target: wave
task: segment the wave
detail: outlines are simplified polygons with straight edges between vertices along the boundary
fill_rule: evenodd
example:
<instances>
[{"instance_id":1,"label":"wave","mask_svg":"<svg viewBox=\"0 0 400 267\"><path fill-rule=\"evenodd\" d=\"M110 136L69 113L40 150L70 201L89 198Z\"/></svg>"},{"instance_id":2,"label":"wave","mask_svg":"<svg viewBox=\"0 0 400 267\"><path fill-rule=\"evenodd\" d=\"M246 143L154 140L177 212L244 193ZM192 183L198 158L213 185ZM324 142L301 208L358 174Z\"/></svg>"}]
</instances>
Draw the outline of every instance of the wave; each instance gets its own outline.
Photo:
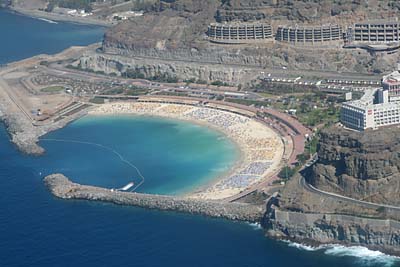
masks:
<instances>
[{"instance_id":1,"label":"wave","mask_svg":"<svg viewBox=\"0 0 400 267\"><path fill-rule=\"evenodd\" d=\"M334 256L339 257L351 257L356 258L356 262L365 266L379 266L390 267L397 263L398 265L400 262L400 258L395 256L391 256L383 253L379 251L369 249L365 247L359 246L347 246L331 244L317 246L315 247L303 244L286 241L291 247L306 251L317 251L322 252L326 255Z\"/></svg>"},{"instance_id":2,"label":"wave","mask_svg":"<svg viewBox=\"0 0 400 267\"><path fill-rule=\"evenodd\" d=\"M260 223L246 223L250 226L255 230L262 230L262 227Z\"/></svg>"},{"instance_id":3,"label":"wave","mask_svg":"<svg viewBox=\"0 0 400 267\"><path fill-rule=\"evenodd\" d=\"M53 24L58 24L58 22L43 18L36 18L39 20L47 22Z\"/></svg>"},{"instance_id":4,"label":"wave","mask_svg":"<svg viewBox=\"0 0 400 267\"><path fill-rule=\"evenodd\" d=\"M301 250L310 251L316 251L320 249L320 247L314 247L299 243L289 242L291 241L285 241L283 242L287 242L290 247L293 247Z\"/></svg>"}]
</instances>

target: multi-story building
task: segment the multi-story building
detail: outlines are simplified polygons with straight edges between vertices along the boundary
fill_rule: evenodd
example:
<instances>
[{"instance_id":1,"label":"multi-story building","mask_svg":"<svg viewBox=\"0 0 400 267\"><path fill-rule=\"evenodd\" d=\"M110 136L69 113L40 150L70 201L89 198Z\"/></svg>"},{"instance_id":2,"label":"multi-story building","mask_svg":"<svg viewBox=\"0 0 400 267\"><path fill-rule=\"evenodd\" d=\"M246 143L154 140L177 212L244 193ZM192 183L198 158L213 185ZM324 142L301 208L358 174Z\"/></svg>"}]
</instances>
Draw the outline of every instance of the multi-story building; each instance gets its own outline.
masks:
<instances>
[{"instance_id":1,"label":"multi-story building","mask_svg":"<svg viewBox=\"0 0 400 267\"><path fill-rule=\"evenodd\" d=\"M400 96L399 92L400 78L400 73L399 70L383 77L382 82L382 88L366 91L363 97L358 100L346 102L342 104L340 121L343 125L350 128L361 131L368 129L374 129L385 126L400 124Z\"/></svg>"},{"instance_id":2,"label":"multi-story building","mask_svg":"<svg viewBox=\"0 0 400 267\"><path fill-rule=\"evenodd\" d=\"M382 85L383 89L388 90L389 94L390 101L399 101L400 99L400 74L399 69L400 71L400 64L398 67L399 70L393 72L383 77L382 81Z\"/></svg>"},{"instance_id":3,"label":"multi-story building","mask_svg":"<svg viewBox=\"0 0 400 267\"><path fill-rule=\"evenodd\" d=\"M273 40L273 36L272 25L265 23L247 23L235 22L233 23L213 23L209 25L207 33L208 40L212 42L232 44L250 43L258 41L264 41Z\"/></svg>"},{"instance_id":4,"label":"multi-story building","mask_svg":"<svg viewBox=\"0 0 400 267\"><path fill-rule=\"evenodd\" d=\"M383 20L369 21L361 23L356 23L352 29L352 34L351 39L353 42L366 43L391 43L400 41L400 23L396 20Z\"/></svg>"},{"instance_id":5,"label":"multi-story building","mask_svg":"<svg viewBox=\"0 0 400 267\"><path fill-rule=\"evenodd\" d=\"M284 42L292 43L296 44L315 45L327 43L338 42L343 39L342 29L339 25L335 24L327 24L329 25L307 26L279 26L275 37L277 41Z\"/></svg>"}]
</instances>

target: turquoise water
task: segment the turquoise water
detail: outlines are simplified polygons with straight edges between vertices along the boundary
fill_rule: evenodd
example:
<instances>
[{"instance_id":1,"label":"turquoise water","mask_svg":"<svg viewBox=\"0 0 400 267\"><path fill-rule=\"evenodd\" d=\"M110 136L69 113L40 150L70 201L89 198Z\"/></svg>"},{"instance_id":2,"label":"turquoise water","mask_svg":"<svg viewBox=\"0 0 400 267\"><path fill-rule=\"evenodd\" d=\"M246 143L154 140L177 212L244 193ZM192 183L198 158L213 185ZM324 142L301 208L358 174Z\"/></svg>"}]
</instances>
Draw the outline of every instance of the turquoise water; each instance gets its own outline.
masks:
<instances>
[{"instance_id":1,"label":"turquoise water","mask_svg":"<svg viewBox=\"0 0 400 267\"><path fill-rule=\"evenodd\" d=\"M136 178L133 169L119 160L110 150L87 144L52 142L40 142L47 150L46 155L39 157L26 156L18 152L10 142L4 128L0 125L0 266L199 266L268 266L301 267L400 266L396 259L361 248L327 247L315 250L305 247L299 247L265 238L261 229L254 225L168 212L162 212L95 202L55 199L44 186L42 180L45 174L62 171L76 181L111 187L116 187ZM109 117L96 118L88 117L71 124L61 130L49 134L46 138L53 138L97 142L114 149L140 168L147 180L139 190L144 192L181 193L191 189L224 171L226 163L231 164L237 156L235 148L217 133L188 124L147 118ZM92 41L100 41L102 29L63 23L53 24L11 14L0 10L0 30L2 37L0 44L0 62L8 62L41 52L53 53L61 50L70 44L81 44ZM34 38L41 33L42 39Z\"/></svg>"},{"instance_id":2,"label":"turquoise water","mask_svg":"<svg viewBox=\"0 0 400 267\"><path fill-rule=\"evenodd\" d=\"M111 188L119 188L133 180L138 185L141 181L141 177L134 168L119 158L117 154L94 144L100 144L112 149L139 169L146 181L136 191L149 193L166 194L178 194L186 193L208 183L229 170L240 155L232 142L219 133L200 126L183 122L147 117L123 116L88 116L73 123L61 131L52 132L43 138L50 139L87 141L88 144L66 142L42 141L41 143L47 152L45 157L38 158L44 167L38 170L39 173L48 174L55 171L64 173L75 181L86 184L91 184ZM51 164L48 164L48 158L51 158Z\"/></svg>"}]
</instances>

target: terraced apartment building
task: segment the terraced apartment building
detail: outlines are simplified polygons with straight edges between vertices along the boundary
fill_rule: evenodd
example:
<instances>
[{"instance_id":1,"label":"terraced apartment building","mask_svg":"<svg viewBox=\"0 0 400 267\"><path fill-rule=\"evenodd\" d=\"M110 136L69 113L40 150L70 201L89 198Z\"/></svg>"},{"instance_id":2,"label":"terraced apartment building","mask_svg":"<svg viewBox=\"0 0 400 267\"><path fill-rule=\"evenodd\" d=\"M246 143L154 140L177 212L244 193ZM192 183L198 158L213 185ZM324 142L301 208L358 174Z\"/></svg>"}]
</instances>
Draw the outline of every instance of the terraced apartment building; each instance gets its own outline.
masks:
<instances>
[{"instance_id":1,"label":"terraced apartment building","mask_svg":"<svg viewBox=\"0 0 400 267\"><path fill-rule=\"evenodd\" d=\"M311 45L327 43L336 43L340 42L343 38L342 29L339 25L335 24L330 24L326 25L304 26L294 25L296 26L279 26L277 30L275 38L277 41L305 45L309 44Z\"/></svg>"},{"instance_id":2,"label":"terraced apartment building","mask_svg":"<svg viewBox=\"0 0 400 267\"><path fill-rule=\"evenodd\" d=\"M219 43L235 44L246 43L250 43L260 41L264 41L273 40L273 35L272 26L267 23L213 23L209 25L207 33L209 41Z\"/></svg>"},{"instance_id":3,"label":"terraced apartment building","mask_svg":"<svg viewBox=\"0 0 400 267\"><path fill-rule=\"evenodd\" d=\"M350 40L356 42L379 43L384 43L399 42L400 40L399 36L400 32L400 23L396 20L378 20L374 21L369 21L361 23L355 23L353 28L351 28L350 34L352 35Z\"/></svg>"},{"instance_id":4,"label":"terraced apartment building","mask_svg":"<svg viewBox=\"0 0 400 267\"><path fill-rule=\"evenodd\" d=\"M275 32L269 22L239 22L211 23L208 27L207 34L208 40L215 43L228 44L247 44L268 42L273 41L291 44L297 46L306 46L341 47L353 49L360 48L375 51L397 51L400 46L400 24L396 18L390 18L378 20L353 23L350 27L333 23L320 25L282 25L278 26Z\"/></svg>"}]
</instances>

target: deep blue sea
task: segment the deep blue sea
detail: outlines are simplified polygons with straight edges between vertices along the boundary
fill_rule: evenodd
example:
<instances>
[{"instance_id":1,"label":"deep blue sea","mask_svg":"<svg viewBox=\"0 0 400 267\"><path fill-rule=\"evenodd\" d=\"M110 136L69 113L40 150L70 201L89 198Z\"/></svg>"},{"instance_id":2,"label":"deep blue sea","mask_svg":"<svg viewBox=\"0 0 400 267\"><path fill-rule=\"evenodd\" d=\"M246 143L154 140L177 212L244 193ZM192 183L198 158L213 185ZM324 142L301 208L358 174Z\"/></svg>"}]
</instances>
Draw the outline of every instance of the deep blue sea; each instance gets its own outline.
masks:
<instances>
[{"instance_id":1,"label":"deep blue sea","mask_svg":"<svg viewBox=\"0 0 400 267\"><path fill-rule=\"evenodd\" d=\"M86 117L44 137L50 139L79 141L84 143L42 140L41 144L48 152L42 157L27 156L18 152L10 142L4 127L0 128L0 266L206 266L290 266L303 267L400 266L395 258L361 248L345 248L337 246L314 249L276 241L264 237L263 231L256 225L168 212L162 212L95 202L63 200L54 198L43 185L42 178L48 173L63 172L74 181L110 187L120 187L133 180L138 183L138 175L132 166L121 160L115 152L140 169L146 181L138 190L142 192L173 194L184 193L210 181L214 177L222 174L237 158L237 151L233 144L218 133L202 127L181 122L142 117L116 116L101 117ZM100 41L103 29L95 27L63 23L53 24L5 12L0 10L0 62L4 63L41 53L55 53L71 45L84 44Z\"/></svg>"}]
</instances>

